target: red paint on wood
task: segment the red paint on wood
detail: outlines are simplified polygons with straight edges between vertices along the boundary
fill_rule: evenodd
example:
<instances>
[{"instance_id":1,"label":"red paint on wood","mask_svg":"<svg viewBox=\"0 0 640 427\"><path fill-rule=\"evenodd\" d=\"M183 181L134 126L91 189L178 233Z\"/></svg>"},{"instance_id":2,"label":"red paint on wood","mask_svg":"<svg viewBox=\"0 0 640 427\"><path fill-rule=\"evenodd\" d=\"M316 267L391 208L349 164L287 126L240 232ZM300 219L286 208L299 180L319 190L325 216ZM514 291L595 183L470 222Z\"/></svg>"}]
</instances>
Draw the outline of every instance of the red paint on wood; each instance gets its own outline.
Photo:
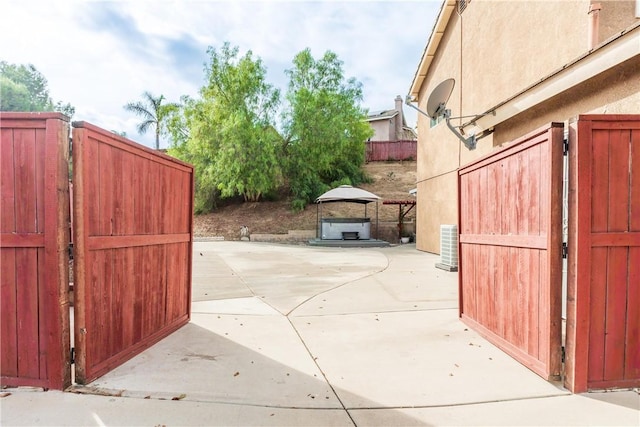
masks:
<instances>
[{"instance_id":1,"label":"red paint on wood","mask_svg":"<svg viewBox=\"0 0 640 427\"><path fill-rule=\"evenodd\" d=\"M625 343L626 321L627 314L626 309L627 296L628 248L609 248L606 283L606 292L604 296L606 303L605 350L604 380L614 380L624 378Z\"/></svg>"},{"instance_id":2,"label":"red paint on wood","mask_svg":"<svg viewBox=\"0 0 640 427\"><path fill-rule=\"evenodd\" d=\"M18 318L17 315L17 305L16 273L15 268L16 262L15 253L16 249L12 248L2 248L0 251L0 272L2 279L0 282L0 295L2 306L0 328L0 343L2 350L0 353L0 375L10 377L18 377L18 372L17 362L18 358L17 327Z\"/></svg>"},{"instance_id":3,"label":"red paint on wood","mask_svg":"<svg viewBox=\"0 0 640 427\"><path fill-rule=\"evenodd\" d=\"M74 212L81 218L84 229L75 235L83 242L78 247L76 262L80 275L76 287L81 298L75 305L77 322L76 334L78 345L77 379L81 384L91 381L154 343L188 321L190 312L190 255L182 256L182 251L190 252L192 239L193 168L186 164L86 123L80 123L74 131L74 156L78 156L74 169L74 179L82 181L75 199Z\"/></svg>"},{"instance_id":4,"label":"red paint on wood","mask_svg":"<svg viewBox=\"0 0 640 427\"><path fill-rule=\"evenodd\" d=\"M2 237L1 241L2 287L1 335L2 355L0 370L2 385L21 385L60 389L69 386L68 343L65 339L65 327L68 333L68 311L65 307L68 285L68 273L59 266L68 264L67 241L60 230L61 226L68 227L68 166L65 153L68 148L66 117L56 114L23 113L0 113L0 134L2 147L0 185L2 195L1 224Z\"/></svg>"},{"instance_id":5,"label":"red paint on wood","mask_svg":"<svg viewBox=\"0 0 640 427\"><path fill-rule=\"evenodd\" d=\"M637 148L639 143L640 115L623 116L580 116L577 123L572 125L572 132L577 143L575 152L571 157L571 172L573 196L570 200L570 228L577 236L570 244L570 255L575 257L570 263L568 300L570 304L567 332L567 385L574 393L604 387L637 387L640 383L638 330L640 323L638 308L640 304L638 286L640 279L637 267L640 263L639 240L633 232L639 221L634 213L639 212L640 199L637 188L640 181Z\"/></svg>"},{"instance_id":6,"label":"red paint on wood","mask_svg":"<svg viewBox=\"0 0 640 427\"><path fill-rule=\"evenodd\" d=\"M558 123L534 132L510 144L505 148L490 154L461 169L459 173L460 197L459 219L460 265L461 315L481 327L491 340L545 378L558 378L560 374L560 298L561 266L560 262L561 230L561 190L562 160L561 144L562 128Z\"/></svg>"},{"instance_id":7,"label":"red paint on wood","mask_svg":"<svg viewBox=\"0 0 640 427\"><path fill-rule=\"evenodd\" d=\"M640 273L640 245L629 248L628 267L629 276L628 279L628 291L626 305L625 346L626 352L624 366L624 380L637 380L640 376Z\"/></svg>"},{"instance_id":8,"label":"red paint on wood","mask_svg":"<svg viewBox=\"0 0 640 427\"><path fill-rule=\"evenodd\" d=\"M394 160L398 161L405 160L415 160L417 157L417 141L402 141L367 141L365 158L367 162L378 161L390 161Z\"/></svg>"}]
</instances>

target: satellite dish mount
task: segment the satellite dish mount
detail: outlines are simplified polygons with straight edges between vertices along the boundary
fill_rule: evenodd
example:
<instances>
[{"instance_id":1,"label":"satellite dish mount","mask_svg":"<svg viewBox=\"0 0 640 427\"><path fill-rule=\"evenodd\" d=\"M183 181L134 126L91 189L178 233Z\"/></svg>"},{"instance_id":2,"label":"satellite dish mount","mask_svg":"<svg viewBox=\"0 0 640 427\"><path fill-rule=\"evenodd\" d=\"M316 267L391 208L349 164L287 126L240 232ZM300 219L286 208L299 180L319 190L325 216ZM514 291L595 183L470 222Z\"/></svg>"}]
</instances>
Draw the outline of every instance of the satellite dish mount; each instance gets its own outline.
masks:
<instances>
[{"instance_id":1,"label":"satellite dish mount","mask_svg":"<svg viewBox=\"0 0 640 427\"><path fill-rule=\"evenodd\" d=\"M431 93L427 101L427 111L425 112L412 104L413 100L408 94L405 101L405 104L431 119L436 120L441 116L444 118L448 127L460 140L470 150L475 150L478 140L487 135L485 134L479 137L473 134L467 137L463 136L458 127L452 125L449 120L470 117L478 117L491 114L495 116L495 112L485 114L469 116L451 117L451 110L446 108L447 103L455 85L455 81L452 77L440 83Z\"/></svg>"}]
</instances>

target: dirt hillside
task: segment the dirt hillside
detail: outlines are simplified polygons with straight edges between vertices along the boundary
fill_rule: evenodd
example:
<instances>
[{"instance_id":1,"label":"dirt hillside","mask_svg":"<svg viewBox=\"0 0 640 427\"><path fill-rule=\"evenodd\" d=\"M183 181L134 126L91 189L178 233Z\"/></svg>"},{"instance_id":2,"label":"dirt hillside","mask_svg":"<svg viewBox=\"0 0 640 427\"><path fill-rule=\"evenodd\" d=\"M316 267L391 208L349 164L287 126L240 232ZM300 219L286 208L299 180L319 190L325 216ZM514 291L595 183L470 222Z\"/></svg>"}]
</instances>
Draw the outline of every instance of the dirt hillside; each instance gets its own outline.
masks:
<instances>
[{"instance_id":1,"label":"dirt hillside","mask_svg":"<svg viewBox=\"0 0 640 427\"><path fill-rule=\"evenodd\" d=\"M317 210L316 205L309 205L304 211L296 213L291 211L289 199L272 202L242 203L221 207L209 214L194 216L194 233L196 237L222 237L226 240L239 240L241 226L247 226L251 233L285 234L290 230L316 230ZM416 161L404 161L402 162L373 162L365 165L365 170L374 181L369 184L364 184L359 187L380 196L384 200L415 200L408 192L416 186ZM323 217L363 217L365 212L362 205L346 203L323 204ZM385 240L390 241L395 234L399 210L398 205L383 205L380 201L378 214L381 228L386 228L389 235ZM375 220L375 204L368 204L367 216ZM405 216L405 223L415 221L415 207Z\"/></svg>"}]
</instances>

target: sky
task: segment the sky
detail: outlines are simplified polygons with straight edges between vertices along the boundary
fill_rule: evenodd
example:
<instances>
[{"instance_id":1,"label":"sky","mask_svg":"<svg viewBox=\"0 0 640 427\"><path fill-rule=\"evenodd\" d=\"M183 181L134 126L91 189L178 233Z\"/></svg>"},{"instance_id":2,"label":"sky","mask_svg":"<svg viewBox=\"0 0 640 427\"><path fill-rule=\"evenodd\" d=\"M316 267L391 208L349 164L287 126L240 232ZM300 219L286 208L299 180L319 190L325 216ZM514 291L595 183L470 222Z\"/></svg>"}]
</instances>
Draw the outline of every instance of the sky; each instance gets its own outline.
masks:
<instances>
[{"instance_id":1,"label":"sky","mask_svg":"<svg viewBox=\"0 0 640 427\"><path fill-rule=\"evenodd\" d=\"M404 99L408 92L441 5L441 0L403 1L323 1L163 0L96 1L64 0L46 1L24 0L0 0L0 59L15 64L32 64L46 77L53 102L71 103L75 108L74 120L86 121L106 129L126 133L128 138L150 147L154 146L152 130L141 136L135 129L140 118L122 108L127 103L141 100L143 91L165 96L168 102L178 102L182 95L196 96L203 85L209 47L219 50L225 41L238 48L242 56L249 50L261 59L267 70L267 81L285 93L288 81L284 71L291 68L294 55L308 47L317 60L328 50L335 52L343 63L345 78L354 78L362 84L364 96L362 107L375 111L394 108L394 99L398 94ZM408 126L416 127L416 111L404 106ZM168 141L161 141L161 149L168 146Z\"/></svg>"}]
</instances>

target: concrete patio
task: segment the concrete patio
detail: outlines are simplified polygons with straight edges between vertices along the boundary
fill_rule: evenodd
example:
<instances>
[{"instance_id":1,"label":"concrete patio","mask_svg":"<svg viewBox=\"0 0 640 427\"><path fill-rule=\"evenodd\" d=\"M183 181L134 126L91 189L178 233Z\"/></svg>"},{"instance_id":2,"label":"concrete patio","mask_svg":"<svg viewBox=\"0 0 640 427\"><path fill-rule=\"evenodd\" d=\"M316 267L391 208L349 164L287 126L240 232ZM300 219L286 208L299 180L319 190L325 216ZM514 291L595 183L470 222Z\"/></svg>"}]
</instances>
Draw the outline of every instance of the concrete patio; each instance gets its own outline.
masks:
<instances>
[{"instance_id":1,"label":"concrete patio","mask_svg":"<svg viewBox=\"0 0 640 427\"><path fill-rule=\"evenodd\" d=\"M326 248L246 242L196 242L194 248L192 323L88 386L75 386L72 392L8 390L0 401L0 424L5 425L319 425L324 426L459 425L640 425L640 397L637 390L572 395L560 385L546 382L460 323L457 316L457 274L434 268L440 257L415 250L414 244L382 248Z\"/></svg>"}]
</instances>

